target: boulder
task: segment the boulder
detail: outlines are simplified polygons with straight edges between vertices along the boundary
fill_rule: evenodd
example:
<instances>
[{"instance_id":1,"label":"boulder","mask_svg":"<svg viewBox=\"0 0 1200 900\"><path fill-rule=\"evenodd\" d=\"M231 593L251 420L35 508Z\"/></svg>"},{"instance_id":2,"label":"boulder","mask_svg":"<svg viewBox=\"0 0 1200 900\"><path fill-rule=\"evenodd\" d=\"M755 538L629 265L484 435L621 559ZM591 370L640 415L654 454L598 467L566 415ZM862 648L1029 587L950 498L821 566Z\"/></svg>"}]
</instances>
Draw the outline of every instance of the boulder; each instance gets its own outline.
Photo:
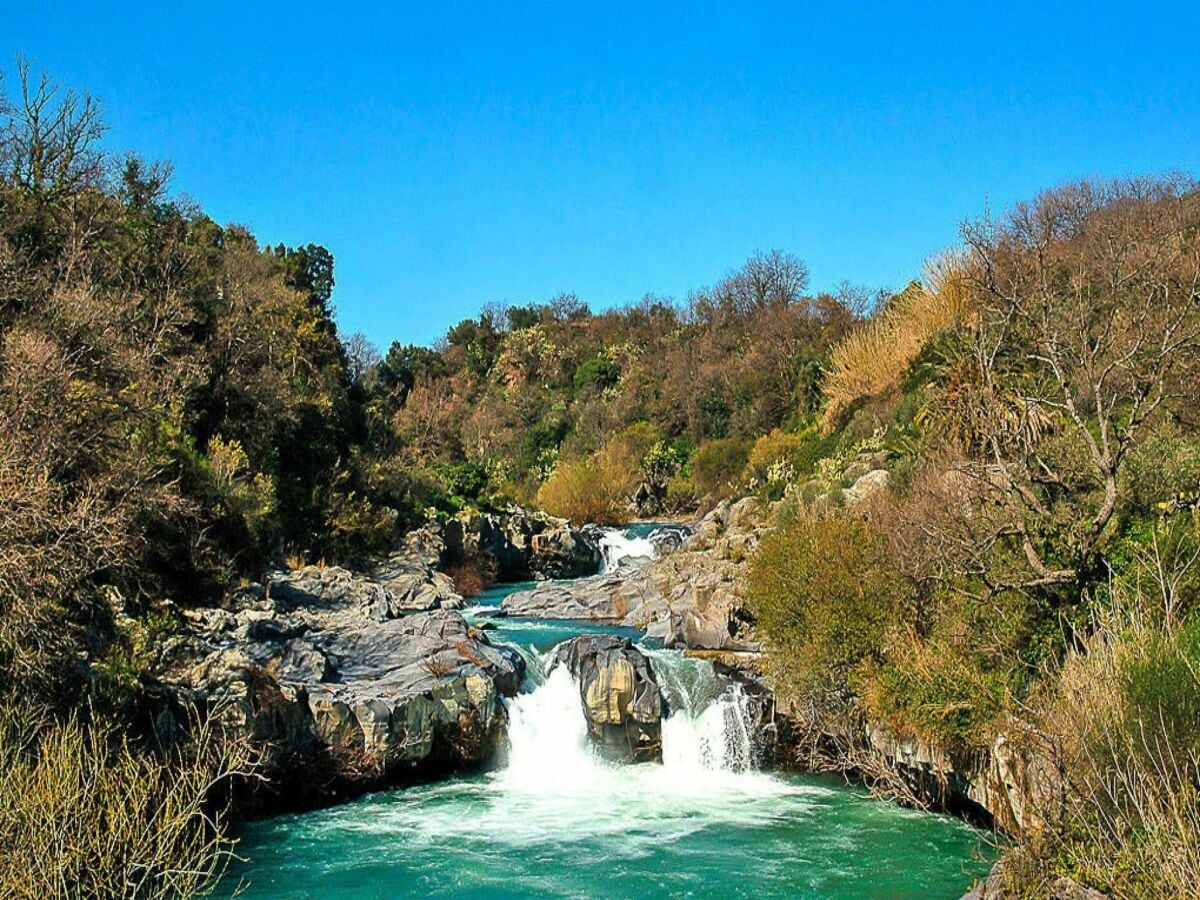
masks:
<instances>
[{"instance_id":1,"label":"boulder","mask_svg":"<svg viewBox=\"0 0 1200 900\"><path fill-rule=\"evenodd\" d=\"M524 660L514 649L494 646L454 611L439 610L382 620L372 619L354 605L335 609L289 609L289 613L269 613L247 625L213 630L207 623L223 621L216 615L194 615L195 629L187 638L187 653L175 653L175 662L160 677L186 694L186 698L215 710L225 725L264 751L273 805L302 806L322 803L343 791L381 786L426 772L479 766L488 760L500 743L506 714L500 698L517 694L525 674Z\"/></svg>"},{"instance_id":2,"label":"boulder","mask_svg":"<svg viewBox=\"0 0 1200 900\"><path fill-rule=\"evenodd\" d=\"M890 479L889 471L882 469L875 469L866 472L856 479L852 485L844 491L845 505L850 506L858 504L887 489Z\"/></svg>"},{"instance_id":3,"label":"boulder","mask_svg":"<svg viewBox=\"0 0 1200 900\"><path fill-rule=\"evenodd\" d=\"M691 529L685 525L677 524L668 524L656 528L648 534L648 539L654 548L659 557L665 556L669 553L679 549L691 534Z\"/></svg>"},{"instance_id":4,"label":"boulder","mask_svg":"<svg viewBox=\"0 0 1200 900\"><path fill-rule=\"evenodd\" d=\"M514 507L506 513L462 513L443 522L430 523L420 532L429 535L421 539L428 545L442 548L437 565L466 560L476 560L493 569L500 580L509 581L575 578L597 573L602 560L598 543L589 531L572 527L567 520L539 512L530 512Z\"/></svg>"},{"instance_id":5,"label":"boulder","mask_svg":"<svg viewBox=\"0 0 1200 900\"><path fill-rule=\"evenodd\" d=\"M464 603L463 598L455 591L453 582L447 574L437 571L426 560L410 552L393 554L373 571L372 576L383 588L383 594L366 607L367 615L379 620L392 618L411 612L420 612L438 609L461 609Z\"/></svg>"},{"instance_id":6,"label":"boulder","mask_svg":"<svg viewBox=\"0 0 1200 900\"><path fill-rule=\"evenodd\" d=\"M306 566L296 570L279 569L269 573L266 586L266 596L277 608L328 608L346 606L368 608L386 602L386 589L377 582L340 567Z\"/></svg>"},{"instance_id":7,"label":"boulder","mask_svg":"<svg viewBox=\"0 0 1200 900\"><path fill-rule=\"evenodd\" d=\"M584 635L563 643L556 648L549 666L551 671L558 665L566 666L578 684L590 738L604 758L620 762L662 761L661 721L666 714L666 702L655 679L648 659L628 639L612 635Z\"/></svg>"},{"instance_id":8,"label":"boulder","mask_svg":"<svg viewBox=\"0 0 1200 900\"><path fill-rule=\"evenodd\" d=\"M307 566L297 570L275 570L269 574L266 587L267 605L257 604L251 608L263 613L278 609L332 610L354 608L377 620L392 618L408 612L462 608L463 598L455 592L450 578L432 567L410 547L394 554L368 574L359 574L340 567Z\"/></svg>"},{"instance_id":9,"label":"boulder","mask_svg":"<svg viewBox=\"0 0 1200 900\"><path fill-rule=\"evenodd\" d=\"M636 604L645 582L639 570L632 567L621 567L611 572L566 582L544 582L529 590L516 592L505 597L501 604L501 610L508 615L558 619L583 619L606 623L620 623Z\"/></svg>"}]
</instances>

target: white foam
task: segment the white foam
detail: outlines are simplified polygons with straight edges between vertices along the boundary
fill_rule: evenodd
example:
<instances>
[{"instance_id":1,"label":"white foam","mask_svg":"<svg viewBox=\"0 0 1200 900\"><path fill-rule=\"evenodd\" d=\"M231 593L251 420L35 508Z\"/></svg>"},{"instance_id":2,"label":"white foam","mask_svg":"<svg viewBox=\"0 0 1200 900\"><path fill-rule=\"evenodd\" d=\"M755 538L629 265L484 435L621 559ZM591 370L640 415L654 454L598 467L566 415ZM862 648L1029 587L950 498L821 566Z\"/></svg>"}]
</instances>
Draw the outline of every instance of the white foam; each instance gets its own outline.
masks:
<instances>
[{"instance_id":1,"label":"white foam","mask_svg":"<svg viewBox=\"0 0 1200 900\"><path fill-rule=\"evenodd\" d=\"M605 529L600 540L600 547L603 557L600 573L612 572L624 562L639 559L657 559L657 550L647 537L630 536L625 530L615 529Z\"/></svg>"}]
</instances>

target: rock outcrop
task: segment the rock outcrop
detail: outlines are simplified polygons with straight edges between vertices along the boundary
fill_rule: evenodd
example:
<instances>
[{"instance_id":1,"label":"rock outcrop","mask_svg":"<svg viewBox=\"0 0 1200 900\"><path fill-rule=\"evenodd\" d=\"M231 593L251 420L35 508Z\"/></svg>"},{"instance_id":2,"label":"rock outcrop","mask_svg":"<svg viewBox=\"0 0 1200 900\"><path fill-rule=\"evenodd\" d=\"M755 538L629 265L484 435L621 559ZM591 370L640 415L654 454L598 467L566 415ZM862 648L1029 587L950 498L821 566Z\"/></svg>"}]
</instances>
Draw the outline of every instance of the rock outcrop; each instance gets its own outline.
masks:
<instances>
[{"instance_id":1,"label":"rock outcrop","mask_svg":"<svg viewBox=\"0 0 1200 900\"><path fill-rule=\"evenodd\" d=\"M660 557L623 567L611 573L580 579L568 584L547 585L508 596L503 603L503 610L513 615L587 619L642 628L668 646L751 653L759 650L745 606L745 575L758 541L770 524L772 507L753 498L746 498L735 503L724 503L705 516L685 539L680 528L662 529L656 545Z\"/></svg>"},{"instance_id":2,"label":"rock outcrop","mask_svg":"<svg viewBox=\"0 0 1200 900\"><path fill-rule=\"evenodd\" d=\"M393 554L369 574L354 573L344 568L309 566L296 570L277 570L268 574L265 593L282 607L296 609L353 608L376 620L394 618L405 613L438 609L460 609L464 599L456 592L450 579L406 548Z\"/></svg>"},{"instance_id":3,"label":"rock outcrop","mask_svg":"<svg viewBox=\"0 0 1200 900\"><path fill-rule=\"evenodd\" d=\"M648 659L628 639L610 635L585 635L560 644L556 649L548 670L560 665L566 666L578 683L590 737L604 758L620 762L662 761L661 722L666 713L666 703L656 681Z\"/></svg>"},{"instance_id":4,"label":"rock outcrop","mask_svg":"<svg viewBox=\"0 0 1200 900\"><path fill-rule=\"evenodd\" d=\"M1044 816L1049 810L1061 808L1064 788L1060 774L1047 753L1039 752L1035 736L1024 742L1003 734L996 737L989 748L966 759L955 759L940 749L912 739L900 740L879 726L867 728L865 746L902 776L917 795L951 811L982 819L1009 834L1033 833L1044 824Z\"/></svg>"},{"instance_id":5,"label":"rock outcrop","mask_svg":"<svg viewBox=\"0 0 1200 900\"><path fill-rule=\"evenodd\" d=\"M572 527L568 521L540 512L529 512L515 507L503 515L487 513L462 514L442 522L429 524L422 530L434 534L444 547L440 563L448 564L466 560L476 560L492 568L500 581L514 581L574 578L594 574L599 570L602 558L598 544L586 530Z\"/></svg>"},{"instance_id":6,"label":"rock outcrop","mask_svg":"<svg viewBox=\"0 0 1200 900\"><path fill-rule=\"evenodd\" d=\"M621 623L636 609L640 607L648 593L654 590L643 567L626 565L609 572L568 582L546 582L526 591L514 592L503 599L502 608L508 615L558 619L582 619L611 624Z\"/></svg>"},{"instance_id":7,"label":"rock outcrop","mask_svg":"<svg viewBox=\"0 0 1200 900\"><path fill-rule=\"evenodd\" d=\"M318 580L310 571L293 580L279 580L270 591L243 591L232 609L200 609L187 611L188 630L162 651L160 678L187 700L214 711L223 725L263 751L268 779L257 800L275 808L318 805L350 793L438 771L479 766L490 758L502 738L505 713L500 697L517 693L524 676L524 662L516 650L494 646L453 610L437 610L396 618L375 617L376 595L337 572Z\"/></svg>"}]
</instances>

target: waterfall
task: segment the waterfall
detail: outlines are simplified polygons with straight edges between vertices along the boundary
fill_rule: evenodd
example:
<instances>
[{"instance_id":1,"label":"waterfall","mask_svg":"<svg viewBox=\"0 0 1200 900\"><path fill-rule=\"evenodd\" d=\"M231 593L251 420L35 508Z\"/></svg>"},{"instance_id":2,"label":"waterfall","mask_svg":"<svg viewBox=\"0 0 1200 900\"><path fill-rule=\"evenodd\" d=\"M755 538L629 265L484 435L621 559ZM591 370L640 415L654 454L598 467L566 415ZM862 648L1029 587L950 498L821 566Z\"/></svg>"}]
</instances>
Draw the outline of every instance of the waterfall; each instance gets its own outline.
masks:
<instances>
[{"instance_id":1,"label":"waterfall","mask_svg":"<svg viewBox=\"0 0 1200 900\"><path fill-rule=\"evenodd\" d=\"M558 666L530 692L519 695L509 702L509 759L502 776L507 786L530 791L561 791L591 777L597 764L588 737L578 687L566 666Z\"/></svg>"},{"instance_id":2,"label":"waterfall","mask_svg":"<svg viewBox=\"0 0 1200 900\"><path fill-rule=\"evenodd\" d=\"M644 650L671 710L662 724L663 751L662 778L674 785L687 785L689 789L698 789L711 781L755 769L754 734L747 696L742 686L720 678L708 661L690 659L673 650ZM506 786L537 792L578 791L580 784L603 782L614 774L614 768L597 758L589 741L577 683L565 666L557 666L547 675L544 671L546 656L528 651L529 675L528 691L509 701L509 751L507 768L499 774Z\"/></svg>"},{"instance_id":3,"label":"waterfall","mask_svg":"<svg viewBox=\"0 0 1200 900\"><path fill-rule=\"evenodd\" d=\"M603 558L600 573L607 573L615 570L623 561L637 559L655 559L657 555L656 548L647 536L639 536L631 530L604 529L599 542Z\"/></svg>"},{"instance_id":4,"label":"waterfall","mask_svg":"<svg viewBox=\"0 0 1200 900\"><path fill-rule=\"evenodd\" d=\"M647 655L673 713L663 722L663 755L665 768L694 772L712 771L745 772L756 767L754 727L747 695L742 685L719 678L709 661L690 659L673 650L647 650Z\"/></svg>"}]
</instances>

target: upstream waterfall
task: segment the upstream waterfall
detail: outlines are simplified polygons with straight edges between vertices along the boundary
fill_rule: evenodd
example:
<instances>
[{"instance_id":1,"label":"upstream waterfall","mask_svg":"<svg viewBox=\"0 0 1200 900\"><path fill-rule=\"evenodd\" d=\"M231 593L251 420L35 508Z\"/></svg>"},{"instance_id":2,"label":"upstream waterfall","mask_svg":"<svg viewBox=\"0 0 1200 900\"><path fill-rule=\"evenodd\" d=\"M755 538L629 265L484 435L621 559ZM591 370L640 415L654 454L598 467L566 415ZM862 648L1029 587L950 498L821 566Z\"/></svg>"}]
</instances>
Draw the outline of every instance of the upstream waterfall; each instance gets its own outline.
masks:
<instances>
[{"instance_id":1,"label":"upstream waterfall","mask_svg":"<svg viewBox=\"0 0 1200 900\"><path fill-rule=\"evenodd\" d=\"M620 566L625 561L637 559L656 559L657 550L647 535L638 534L635 530L606 529L601 536L599 544L602 555L601 573L611 572Z\"/></svg>"}]
</instances>

